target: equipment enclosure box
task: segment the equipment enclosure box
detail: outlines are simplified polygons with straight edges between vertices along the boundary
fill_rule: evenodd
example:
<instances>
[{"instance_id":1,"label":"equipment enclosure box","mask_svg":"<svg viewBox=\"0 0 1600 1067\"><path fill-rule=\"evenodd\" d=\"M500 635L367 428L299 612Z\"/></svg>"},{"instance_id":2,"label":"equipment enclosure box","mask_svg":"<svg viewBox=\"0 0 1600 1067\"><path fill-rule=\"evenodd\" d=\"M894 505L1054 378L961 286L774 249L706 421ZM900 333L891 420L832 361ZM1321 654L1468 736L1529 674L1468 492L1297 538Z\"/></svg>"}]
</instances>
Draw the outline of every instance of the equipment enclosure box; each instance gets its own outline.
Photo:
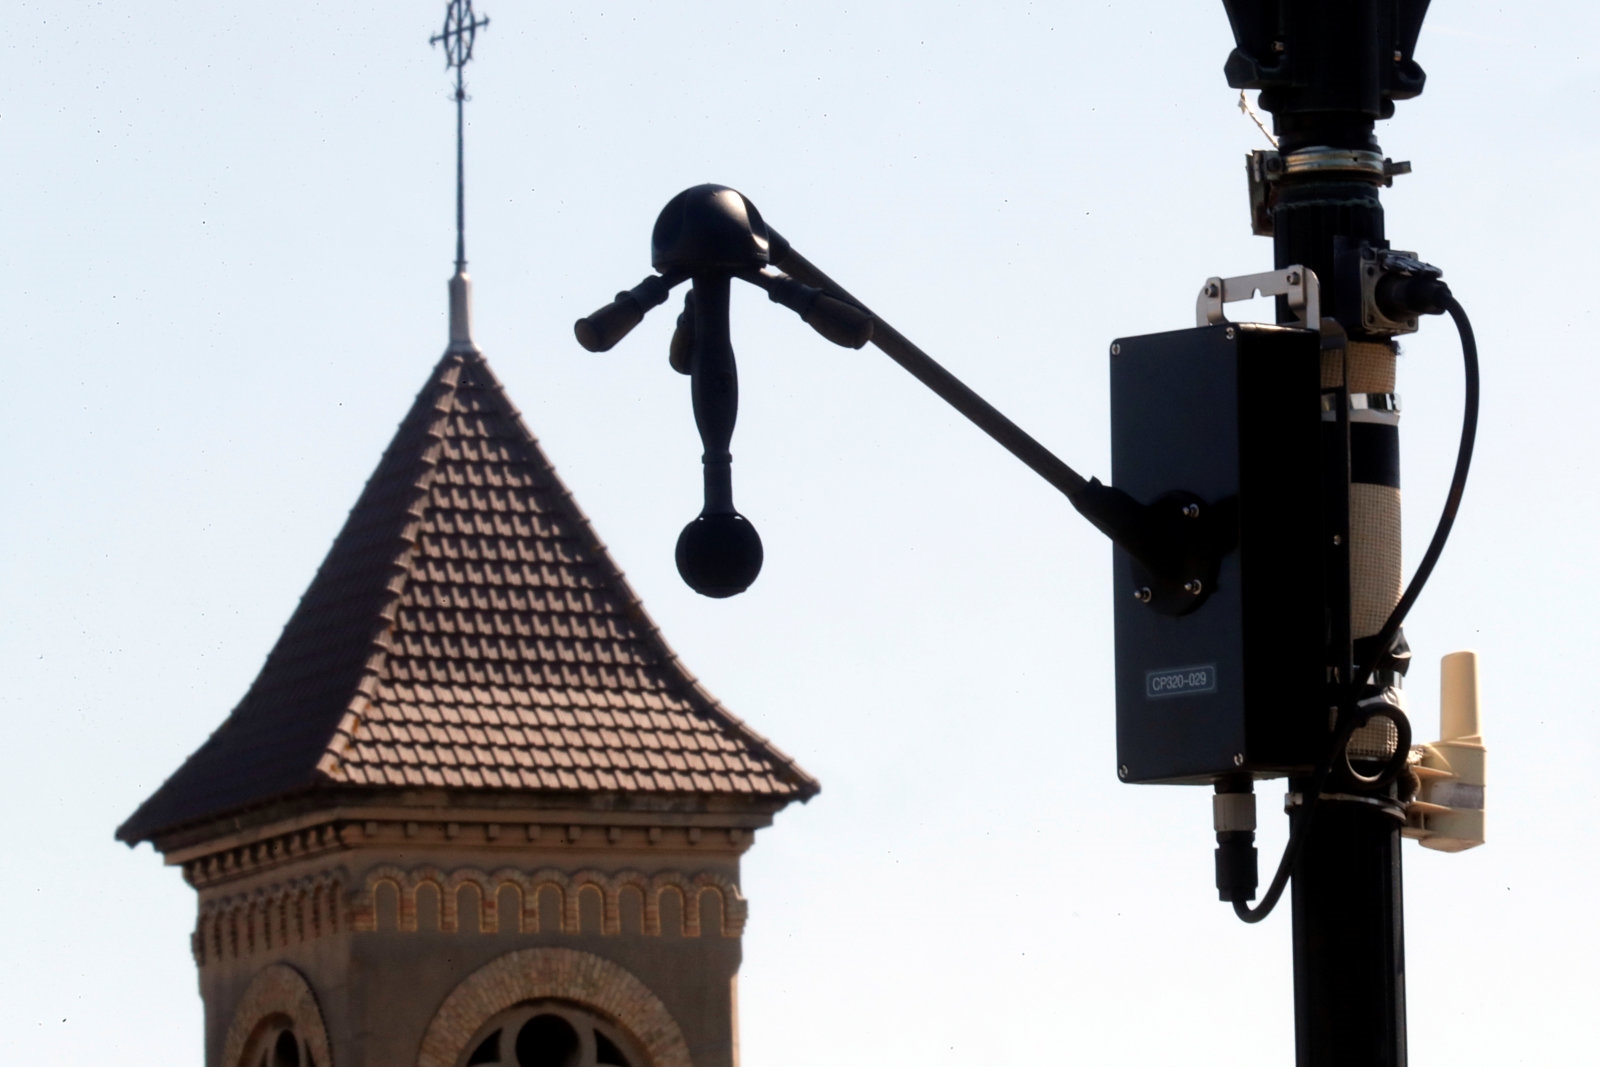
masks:
<instances>
[{"instance_id":1,"label":"equipment enclosure box","mask_svg":"<svg viewBox=\"0 0 1600 1067\"><path fill-rule=\"evenodd\" d=\"M1195 607L1181 602L1183 575L1151 604L1135 594L1151 585L1151 575L1122 548L1114 550L1118 774L1128 782L1206 783L1230 775L1274 776L1307 770L1313 763L1327 732L1323 558L1322 470L1319 334L1312 331L1257 324L1224 324L1118 340L1111 356L1113 484L1146 505L1178 492L1198 498L1202 518L1225 552Z\"/></svg>"}]
</instances>

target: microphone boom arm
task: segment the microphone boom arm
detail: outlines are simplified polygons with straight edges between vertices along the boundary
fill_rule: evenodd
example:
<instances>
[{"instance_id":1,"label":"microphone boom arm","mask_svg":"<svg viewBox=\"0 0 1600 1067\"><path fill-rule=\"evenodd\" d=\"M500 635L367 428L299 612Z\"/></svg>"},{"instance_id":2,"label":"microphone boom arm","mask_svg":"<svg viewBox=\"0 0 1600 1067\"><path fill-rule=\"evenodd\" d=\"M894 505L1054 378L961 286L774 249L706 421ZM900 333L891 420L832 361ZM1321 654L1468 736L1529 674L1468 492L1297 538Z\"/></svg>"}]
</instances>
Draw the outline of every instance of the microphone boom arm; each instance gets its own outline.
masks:
<instances>
[{"instance_id":1,"label":"microphone boom arm","mask_svg":"<svg viewBox=\"0 0 1600 1067\"><path fill-rule=\"evenodd\" d=\"M705 445L706 508L684 531L677 548L679 569L691 586L708 596L728 596L744 590L760 571L762 551L753 527L732 508L728 449L737 403L732 351L727 332L727 286L734 276L765 290L773 301L790 308L829 341L852 349L873 344L1062 494L1086 519L1147 568L1155 584L1186 587L1185 611L1208 597L1210 582L1186 581L1184 575L1209 570L1232 543L1227 531L1210 519L1192 522L1202 509L1181 492L1144 504L1123 491L1079 474L838 284L770 227L742 193L708 184L683 191L664 208L652 237L653 263L658 272L574 326L580 345L595 352L609 350L684 279L695 283L673 343L673 366L691 374L696 421Z\"/></svg>"},{"instance_id":2,"label":"microphone boom arm","mask_svg":"<svg viewBox=\"0 0 1600 1067\"><path fill-rule=\"evenodd\" d=\"M1066 497L1075 508L1098 529L1158 573L1167 570L1173 547L1165 542L1149 509L1123 492L1092 478L1086 479L850 293L798 251L769 224L772 264L798 281L819 288L825 295L858 309L873 320L869 341Z\"/></svg>"}]
</instances>

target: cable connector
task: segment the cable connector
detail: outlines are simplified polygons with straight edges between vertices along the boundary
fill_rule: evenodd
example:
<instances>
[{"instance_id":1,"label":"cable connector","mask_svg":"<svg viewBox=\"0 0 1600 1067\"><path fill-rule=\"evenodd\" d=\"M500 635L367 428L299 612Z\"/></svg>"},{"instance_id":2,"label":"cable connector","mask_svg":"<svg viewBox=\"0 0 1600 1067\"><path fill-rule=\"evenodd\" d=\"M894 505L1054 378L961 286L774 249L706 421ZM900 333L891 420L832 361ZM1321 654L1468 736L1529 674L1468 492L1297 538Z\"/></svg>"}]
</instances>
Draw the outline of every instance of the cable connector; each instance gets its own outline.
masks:
<instances>
[{"instance_id":1,"label":"cable connector","mask_svg":"<svg viewBox=\"0 0 1600 1067\"><path fill-rule=\"evenodd\" d=\"M1213 801L1213 820L1218 846L1215 851L1215 874L1219 900L1226 902L1245 902L1255 899L1258 882L1257 850L1255 846L1256 808L1252 782L1249 778L1218 780Z\"/></svg>"},{"instance_id":2,"label":"cable connector","mask_svg":"<svg viewBox=\"0 0 1600 1067\"><path fill-rule=\"evenodd\" d=\"M1451 299L1450 289L1442 280L1442 270L1421 260L1415 253L1364 247L1361 256L1360 274L1362 303L1362 326L1367 333L1393 335L1416 332L1420 315L1442 314L1447 310Z\"/></svg>"}]
</instances>

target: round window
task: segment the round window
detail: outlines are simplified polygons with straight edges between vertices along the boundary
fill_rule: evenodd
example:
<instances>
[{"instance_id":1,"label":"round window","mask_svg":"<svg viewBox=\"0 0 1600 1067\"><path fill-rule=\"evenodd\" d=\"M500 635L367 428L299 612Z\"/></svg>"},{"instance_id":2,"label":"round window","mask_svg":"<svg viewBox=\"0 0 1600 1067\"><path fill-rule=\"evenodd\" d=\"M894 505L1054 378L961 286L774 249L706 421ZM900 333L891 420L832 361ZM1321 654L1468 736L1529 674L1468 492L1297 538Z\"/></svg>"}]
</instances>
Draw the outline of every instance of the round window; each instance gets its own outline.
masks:
<instances>
[{"instance_id":1,"label":"round window","mask_svg":"<svg viewBox=\"0 0 1600 1067\"><path fill-rule=\"evenodd\" d=\"M578 1006L557 1000L526 1003L503 1013L484 1025L469 1043L460 1064L465 1067L646 1067L649 1062L637 1049L637 1043L614 1024Z\"/></svg>"}]
</instances>

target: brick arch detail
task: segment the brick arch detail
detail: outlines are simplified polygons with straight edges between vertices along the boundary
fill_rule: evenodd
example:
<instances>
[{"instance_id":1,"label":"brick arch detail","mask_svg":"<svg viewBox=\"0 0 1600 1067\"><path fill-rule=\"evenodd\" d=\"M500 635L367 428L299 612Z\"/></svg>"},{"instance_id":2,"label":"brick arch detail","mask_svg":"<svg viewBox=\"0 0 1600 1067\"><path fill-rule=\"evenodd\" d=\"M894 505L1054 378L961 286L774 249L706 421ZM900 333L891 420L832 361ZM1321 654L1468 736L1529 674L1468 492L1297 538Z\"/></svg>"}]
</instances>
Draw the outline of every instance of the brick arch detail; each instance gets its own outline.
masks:
<instances>
[{"instance_id":1,"label":"brick arch detail","mask_svg":"<svg viewBox=\"0 0 1600 1067\"><path fill-rule=\"evenodd\" d=\"M234 1011L224 1043L222 1067L244 1067L243 1057L248 1047L264 1028L277 1020L284 1019L304 1041L319 1067L333 1067L325 1022L310 984L300 972L287 964L276 963L263 968L250 982Z\"/></svg>"},{"instance_id":2,"label":"brick arch detail","mask_svg":"<svg viewBox=\"0 0 1600 1067\"><path fill-rule=\"evenodd\" d=\"M457 895L462 886L471 885L479 894L480 931L509 930L527 933L540 933L539 893L553 887L560 901L554 933L580 933L580 891L591 886L601 894L602 935L613 936L621 933L620 892L627 886L640 892L643 902L643 934L661 935L660 898L663 893L677 891L682 902L682 930L684 936L702 936L699 905L702 894L712 894L719 902L720 920L717 931L723 937L739 937L743 933L749 909L739 887L721 874L705 871L691 875L670 869L650 875L633 868L611 873L589 868L571 872L555 868L542 868L529 873L506 867L491 872L465 867L449 873L429 864L408 869L385 863L367 871L363 887L352 895L350 922L357 932L377 931L376 892L385 883L393 886L397 894L399 931L408 932L418 929L417 892L423 885L434 885L439 897L439 931L457 933L459 926ZM508 886L516 890L521 900L521 915L499 915L499 891Z\"/></svg>"},{"instance_id":3,"label":"brick arch detail","mask_svg":"<svg viewBox=\"0 0 1600 1067\"><path fill-rule=\"evenodd\" d=\"M525 1001L546 998L569 1000L595 1011L624 1027L644 1048L652 1067L693 1067L681 1029L664 1004L642 981L618 964L586 952L557 948L533 948L514 951L500 956L464 979L444 1000L424 1034L416 1067L453 1067L466 1049L466 1044L491 1018Z\"/></svg>"},{"instance_id":4,"label":"brick arch detail","mask_svg":"<svg viewBox=\"0 0 1600 1067\"><path fill-rule=\"evenodd\" d=\"M337 872L326 871L224 897L214 897L201 904L191 945L196 963L202 967L247 956L255 952L278 949L337 933L348 920L343 916L343 876Z\"/></svg>"}]
</instances>

